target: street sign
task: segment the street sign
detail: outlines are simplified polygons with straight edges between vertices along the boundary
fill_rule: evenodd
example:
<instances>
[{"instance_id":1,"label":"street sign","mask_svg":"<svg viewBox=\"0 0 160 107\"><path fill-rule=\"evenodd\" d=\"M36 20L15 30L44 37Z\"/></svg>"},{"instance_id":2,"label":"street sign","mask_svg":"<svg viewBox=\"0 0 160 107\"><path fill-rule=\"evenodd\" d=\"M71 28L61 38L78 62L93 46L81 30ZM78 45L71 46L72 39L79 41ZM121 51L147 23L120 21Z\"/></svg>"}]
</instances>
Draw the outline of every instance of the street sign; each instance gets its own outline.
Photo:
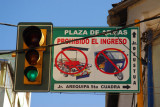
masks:
<instances>
[{"instance_id":1,"label":"street sign","mask_svg":"<svg viewBox=\"0 0 160 107\"><path fill-rule=\"evenodd\" d=\"M53 60L52 58L51 85L51 89L50 87L51 92L78 92L82 91L93 92L139 92L139 71L140 67L139 62L139 28L135 27L128 28L121 30L115 31L111 33L107 33L107 34L92 38L80 39L81 38L86 37L104 32L114 30L119 28L117 27L69 27L65 28L61 27L55 27L53 30L53 44L59 44L67 41L71 42L52 47L52 54ZM79 39L76 41L72 41L72 40Z\"/></svg>"}]
</instances>

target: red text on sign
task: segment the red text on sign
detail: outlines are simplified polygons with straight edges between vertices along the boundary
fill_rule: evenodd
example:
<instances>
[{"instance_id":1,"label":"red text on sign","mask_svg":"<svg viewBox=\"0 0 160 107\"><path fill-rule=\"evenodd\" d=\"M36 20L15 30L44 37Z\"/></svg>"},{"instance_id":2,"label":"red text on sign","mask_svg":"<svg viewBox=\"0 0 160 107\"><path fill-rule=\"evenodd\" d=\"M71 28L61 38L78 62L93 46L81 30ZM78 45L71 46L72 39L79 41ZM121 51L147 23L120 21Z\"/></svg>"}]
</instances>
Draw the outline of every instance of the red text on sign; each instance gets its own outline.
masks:
<instances>
[{"instance_id":1,"label":"red text on sign","mask_svg":"<svg viewBox=\"0 0 160 107\"><path fill-rule=\"evenodd\" d=\"M110 38L112 39L109 38L107 39L102 39L100 40L100 44L126 44L127 43L127 39L124 38L124 39L119 38L121 39L115 38Z\"/></svg>"}]
</instances>

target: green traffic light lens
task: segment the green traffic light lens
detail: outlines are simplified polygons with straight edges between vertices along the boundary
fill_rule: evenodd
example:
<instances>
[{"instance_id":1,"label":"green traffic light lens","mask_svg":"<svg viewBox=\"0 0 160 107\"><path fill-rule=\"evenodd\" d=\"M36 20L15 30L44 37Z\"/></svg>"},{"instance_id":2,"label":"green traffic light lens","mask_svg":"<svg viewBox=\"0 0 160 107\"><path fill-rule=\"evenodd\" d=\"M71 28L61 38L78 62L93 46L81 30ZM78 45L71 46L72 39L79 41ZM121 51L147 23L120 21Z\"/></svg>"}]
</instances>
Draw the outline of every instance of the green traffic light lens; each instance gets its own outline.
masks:
<instances>
[{"instance_id":1,"label":"green traffic light lens","mask_svg":"<svg viewBox=\"0 0 160 107\"><path fill-rule=\"evenodd\" d=\"M28 80L29 81L34 82L36 79L38 75L38 71L35 67L31 66L30 66L26 68L24 72L25 75Z\"/></svg>"},{"instance_id":2,"label":"green traffic light lens","mask_svg":"<svg viewBox=\"0 0 160 107\"><path fill-rule=\"evenodd\" d=\"M35 81L36 77L37 79L38 73L36 70L30 70L29 72L28 70L27 76L28 80L33 81Z\"/></svg>"}]
</instances>

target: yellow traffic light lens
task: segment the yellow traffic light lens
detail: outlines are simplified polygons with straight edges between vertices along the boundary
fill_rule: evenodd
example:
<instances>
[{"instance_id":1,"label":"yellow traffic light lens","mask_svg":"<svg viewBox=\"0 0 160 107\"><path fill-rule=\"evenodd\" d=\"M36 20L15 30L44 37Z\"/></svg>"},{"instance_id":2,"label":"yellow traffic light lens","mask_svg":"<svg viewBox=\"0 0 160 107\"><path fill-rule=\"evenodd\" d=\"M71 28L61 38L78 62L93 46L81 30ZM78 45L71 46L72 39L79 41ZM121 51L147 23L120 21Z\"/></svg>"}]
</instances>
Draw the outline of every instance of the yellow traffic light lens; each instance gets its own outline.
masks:
<instances>
[{"instance_id":1,"label":"yellow traffic light lens","mask_svg":"<svg viewBox=\"0 0 160 107\"><path fill-rule=\"evenodd\" d=\"M38 51L34 49L31 49L27 51L25 56L26 58L26 59L30 65L36 65L38 63L39 59L39 55Z\"/></svg>"},{"instance_id":2,"label":"yellow traffic light lens","mask_svg":"<svg viewBox=\"0 0 160 107\"><path fill-rule=\"evenodd\" d=\"M34 26L29 26L31 27L27 27L23 32L23 39L27 46L30 47L36 47L40 46L40 42L42 35L41 31L38 27Z\"/></svg>"},{"instance_id":3,"label":"yellow traffic light lens","mask_svg":"<svg viewBox=\"0 0 160 107\"><path fill-rule=\"evenodd\" d=\"M38 75L38 71L35 67L31 66L30 66L26 68L24 74L25 72L25 75L28 80L29 81L34 82L36 79Z\"/></svg>"}]
</instances>

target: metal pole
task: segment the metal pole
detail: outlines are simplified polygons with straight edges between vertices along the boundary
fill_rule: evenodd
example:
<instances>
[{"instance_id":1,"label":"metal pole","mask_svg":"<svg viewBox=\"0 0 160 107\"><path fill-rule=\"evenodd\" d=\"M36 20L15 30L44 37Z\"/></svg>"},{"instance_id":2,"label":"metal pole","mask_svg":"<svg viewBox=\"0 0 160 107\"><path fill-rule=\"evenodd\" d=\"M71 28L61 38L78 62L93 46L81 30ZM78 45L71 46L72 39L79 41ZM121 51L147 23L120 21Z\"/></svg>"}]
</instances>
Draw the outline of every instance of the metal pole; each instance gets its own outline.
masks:
<instances>
[{"instance_id":1,"label":"metal pole","mask_svg":"<svg viewBox=\"0 0 160 107\"><path fill-rule=\"evenodd\" d=\"M148 47L148 64L147 62L148 70L148 76L147 74L148 80L148 107L154 107L154 100L153 85L153 77L152 62L152 44L149 44ZM153 30L149 30L148 33L149 33L148 36L148 40L151 40L152 38L152 34L153 36L152 31Z\"/></svg>"},{"instance_id":2,"label":"metal pole","mask_svg":"<svg viewBox=\"0 0 160 107\"><path fill-rule=\"evenodd\" d=\"M140 59L140 94L139 92L137 95L137 103L138 107L144 107L143 100L143 84L142 71L142 63ZM141 20L136 19L135 22L136 23L140 21ZM141 49L141 39L139 39L140 41L140 51ZM138 24L134 26L139 27L140 27L140 24ZM140 57L141 59L141 51L140 53ZM140 38L140 37L139 36L139 38Z\"/></svg>"},{"instance_id":3,"label":"metal pole","mask_svg":"<svg viewBox=\"0 0 160 107\"><path fill-rule=\"evenodd\" d=\"M108 93L107 95L106 93L106 98L107 96L106 101L106 107L118 107L119 97L119 93Z\"/></svg>"}]
</instances>

